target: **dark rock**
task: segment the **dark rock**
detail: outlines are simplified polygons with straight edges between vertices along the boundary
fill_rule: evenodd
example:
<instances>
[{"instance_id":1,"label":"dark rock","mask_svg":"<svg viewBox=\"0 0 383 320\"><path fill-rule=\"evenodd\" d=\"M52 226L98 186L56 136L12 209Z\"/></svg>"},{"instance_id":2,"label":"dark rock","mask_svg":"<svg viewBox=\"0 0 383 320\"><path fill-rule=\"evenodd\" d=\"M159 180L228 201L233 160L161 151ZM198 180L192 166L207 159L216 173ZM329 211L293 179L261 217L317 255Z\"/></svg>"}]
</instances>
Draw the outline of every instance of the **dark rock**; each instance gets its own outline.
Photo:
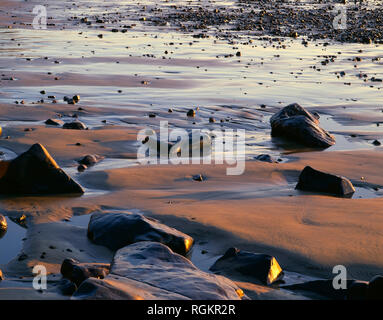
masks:
<instances>
[{"instance_id":1,"label":"dark rock","mask_svg":"<svg viewBox=\"0 0 383 320\"><path fill-rule=\"evenodd\" d=\"M2 231L6 231L7 229L7 222L5 217L1 214L0 215L0 232Z\"/></svg>"},{"instance_id":2,"label":"dark rock","mask_svg":"<svg viewBox=\"0 0 383 320\"><path fill-rule=\"evenodd\" d=\"M63 295L67 296L71 296L77 289L77 288L76 284L67 279L63 279L59 282L58 287L58 288Z\"/></svg>"},{"instance_id":3,"label":"dark rock","mask_svg":"<svg viewBox=\"0 0 383 320\"><path fill-rule=\"evenodd\" d=\"M92 166L99 162L99 161L103 159L103 157L96 155L87 155L82 158L82 159L78 161L79 163L88 166Z\"/></svg>"},{"instance_id":4,"label":"dark rock","mask_svg":"<svg viewBox=\"0 0 383 320\"><path fill-rule=\"evenodd\" d=\"M0 281L4 280L4 278L2 270L0 268Z\"/></svg>"},{"instance_id":5,"label":"dark rock","mask_svg":"<svg viewBox=\"0 0 383 320\"><path fill-rule=\"evenodd\" d=\"M96 213L92 214L88 227L88 238L96 244L103 245L114 251L133 243L141 241L156 241L168 245L174 251L183 255L187 254L193 245L193 238L177 230L160 223L156 220L139 214L133 214L126 212L109 212L107 213Z\"/></svg>"},{"instance_id":6,"label":"dark rock","mask_svg":"<svg viewBox=\"0 0 383 320\"><path fill-rule=\"evenodd\" d=\"M87 166L83 164L80 164L77 168L78 172L84 172L87 168Z\"/></svg>"},{"instance_id":7,"label":"dark rock","mask_svg":"<svg viewBox=\"0 0 383 320\"><path fill-rule=\"evenodd\" d=\"M383 300L383 276L377 275L379 276L376 276L369 281L368 290L368 299L371 300Z\"/></svg>"},{"instance_id":8,"label":"dark rock","mask_svg":"<svg viewBox=\"0 0 383 320\"><path fill-rule=\"evenodd\" d=\"M333 285L333 280L316 280L292 285L282 286L279 287L282 289L301 292L310 292L316 295L314 299L321 299L326 298L324 299L339 300L345 300L348 293L348 289L335 289ZM347 288L352 287L355 280L347 280Z\"/></svg>"},{"instance_id":9,"label":"dark rock","mask_svg":"<svg viewBox=\"0 0 383 320\"><path fill-rule=\"evenodd\" d=\"M195 300L237 300L241 298L247 298L239 288L229 279L199 270L187 258L175 253L165 245L156 242L144 241L124 247L116 252L109 275L103 281L90 278L83 282L73 297L80 299L117 299L180 300L190 299Z\"/></svg>"},{"instance_id":10,"label":"dark rock","mask_svg":"<svg viewBox=\"0 0 383 320\"><path fill-rule=\"evenodd\" d=\"M347 178L326 173L319 171L314 169L309 166L306 166L299 176L299 181L297 185L296 184L296 189L306 191L321 192L335 195L345 197L351 197L355 191L355 189L352 184Z\"/></svg>"},{"instance_id":11,"label":"dark rock","mask_svg":"<svg viewBox=\"0 0 383 320\"><path fill-rule=\"evenodd\" d=\"M373 145L378 146L382 145L381 144L378 140L374 140L373 143Z\"/></svg>"},{"instance_id":12,"label":"dark rock","mask_svg":"<svg viewBox=\"0 0 383 320\"><path fill-rule=\"evenodd\" d=\"M350 286L347 291L347 294L346 299L349 300L366 300L368 295L368 283L363 282L359 281L354 281Z\"/></svg>"},{"instance_id":13,"label":"dark rock","mask_svg":"<svg viewBox=\"0 0 383 320\"><path fill-rule=\"evenodd\" d=\"M72 100L76 103L78 103L80 100L80 96L78 95L74 95L72 98Z\"/></svg>"},{"instance_id":14,"label":"dark rock","mask_svg":"<svg viewBox=\"0 0 383 320\"><path fill-rule=\"evenodd\" d=\"M272 116L270 120L272 131L272 136L286 138L307 146L317 148L326 148L335 144L335 138L326 131L319 127L319 119L307 111L298 104L294 103L284 108Z\"/></svg>"},{"instance_id":15,"label":"dark rock","mask_svg":"<svg viewBox=\"0 0 383 320\"><path fill-rule=\"evenodd\" d=\"M29 150L10 161L5 161L1 163L5 166L4 173L0 179L0 193L5 194L22 194L27 195L50 194L57 194L68 193L83 194L84 192L81 186L69 177L57 164L44 147L40 144L34 144Z\"/></svg>"},{"instance_id":16,"label":"dark rock","mask_svg":"<svg viewBox=\"0 0 383 320\"><path fill-rule=\"evenodd\" d=\"M101 279L105 278L109 271L108 266L103 264L88 264L80 263L73 259L65 259L61 266L61 273L64 278L68 279L72 282L79 286L82 282L91 277Z\"/></svg>"},{"instance_id":17,"label":"dark rock","mask_svg":"<svg viewBox=\"0 0 383 320\"><path fill-rule=\"evenodd\" d=\"M195 117L196 112L194 111L196 110L191 109L187 112L187 116L190 117Z\"/></svg>"},{"instance_id":18,"label":"dark rock","mask_svg":"<svg viewBox=\"0 0 383 320\"><path fill-rule=\"evenodd\" d=\"M49 125L62 126L64 123L64 121L57 119L49 119L45 121L45 124Z\"/></svg>"},{"instance_id":19,"label":"dark rock","mask_svg":"<svg viewBox=\"0 0 383 320\"><path fill-rule=\"evenodd\" d=\"M64 129L70 129L81 130L85 130L87 129L86 125L79 121L73 121L75 122L65 123L63 126Z\"/></svg>"},{"instance_id":20,"label":"dark rock","mask_svg":"<svg viewBox=\"0 0 383 320\"><path fill-rule=\"evenodd\" d=\"M195 181L199 181L201 182L207 179L205 178L207 177L202 176L204 175L198 174L196 175L195 175L191 178Z\"/></svg>"},{"instance_id":21,"label":"dark rock","mask_svg":"<svg viewBox=\"0 0 383 320\"><path fill-rule=\"evenodd\" d=\"M276 163L278 162L274 160L270 155L266 154L260 154L262 155L258 155L255 159L259 161L271 163Z\"/></svg>"},{"instance_id":22,"label":"dark rock","mask_svg":"<svg viewBox=\"0 0 383 320\"><path fill-rule=\"evenodd\" d=\"M239 275L253 278L265 284L269 285L282 279L284 274L276 259L270 255L241 251L236 248L229 248L222 257L218 259L210 269L212 271L216 273L221 273L232 276Z\"/></svg>"},{"instance_id":23,"label":"dark rock","mask_svg":"<svg viewBox=\"0 0 383 320\"><path fill-rule=\"evenodd\" d=\"M60 271L63 276L67 278L70 278L70 276L72 273L73 267L79 263L79 262L73 259L67 258L69 259L65 259L62 263Z\"/></svg>"}]
</instances>

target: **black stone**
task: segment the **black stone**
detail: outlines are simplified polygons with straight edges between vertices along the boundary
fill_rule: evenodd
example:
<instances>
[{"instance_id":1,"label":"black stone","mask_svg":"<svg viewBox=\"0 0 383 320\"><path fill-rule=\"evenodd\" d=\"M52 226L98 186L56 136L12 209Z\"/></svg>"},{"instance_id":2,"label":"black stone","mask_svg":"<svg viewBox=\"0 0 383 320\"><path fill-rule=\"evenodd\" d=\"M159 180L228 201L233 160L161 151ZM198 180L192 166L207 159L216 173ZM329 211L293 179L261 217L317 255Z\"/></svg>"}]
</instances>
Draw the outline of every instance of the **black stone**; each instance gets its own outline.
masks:
<instances>
[{"instance_id":1,"label":"black stone","mask_svg":"<svg viewBox=\"0 0 383 320\"><path fill-rule=\"evenodd\" d=\"M319 127L319 117L312 114L299 105L296 103L289 105L278 112L271 117L270 121L272 129L271 134L275 137L280 137L288 139L309 147L318 148L326 148L335 144L335 138L326 131Z\"/></svg>"},{"instance_id":2,"label":"black stone","mask_svg":"<svg viewBox=\"0 0 383 320\"><path fill-rule=\"evenodd\" d=\"M86 125L79 121L73 121L75 122L65 123L63 126L64 129L70 129L81 130L85 130L87 129Z\"/></svg>"},{"instance_id":3,"label":"black stone","mask_svg":"<svg viewBox=\"0 0 383 320\"><path fill-rule=\"evenodd\" d=\"M240 275L253 278L261 282L261 283L269 285L282 279L284 274L276 259L270 255L243 251L236 248L231 248L226 251L226 253L214 263L210 270L216 273L221 273L230 276Z\"/></svg>"},{"instance_id":4,"label":"black stone","mask_svg":"<svg viewBox=\"0 0 383 320\"><path fill-rule=\"evenodd\" d=\"M305 191L320 192L331 194L338 196L347 197L351 197L355 191L355 189L352 184L347 178L326 173L319 171L314 169L309 166L306 166L299 176L299 181L297 185L296 184L296 189Z\"/></svg>"},{"instance_id":5,"label":"black stone","mask_svg":"<svg viewBox=\"0 0 383 320\"><path fill-rule=\"evenodd\" d=\"M70 178L57 164L44 147L40 144L34 144L29 150L10 161L5 173L0 180L0 194L7 194L37 195L42 194L59 194L66 193L83 194L84 192L80 185Z\"/></svg>"},{"instance_id":6,"label":"black stone","mask_svg":"<svg viewBox=\"0 0 383 320\"><path fill-rule=\"evenodd\" d=\"M169 227L152 218L146 217L140 214L133 214L126 212L110 212L106 213L96 213L92 214L88 227L88 238L96 244L103 245L114 251L133 243L141 241L151 241L163 243L168 246L177 253L184 255L188 253L192 246L193 242L193 238L175 229Z\"/></svg>"}]
</instances>

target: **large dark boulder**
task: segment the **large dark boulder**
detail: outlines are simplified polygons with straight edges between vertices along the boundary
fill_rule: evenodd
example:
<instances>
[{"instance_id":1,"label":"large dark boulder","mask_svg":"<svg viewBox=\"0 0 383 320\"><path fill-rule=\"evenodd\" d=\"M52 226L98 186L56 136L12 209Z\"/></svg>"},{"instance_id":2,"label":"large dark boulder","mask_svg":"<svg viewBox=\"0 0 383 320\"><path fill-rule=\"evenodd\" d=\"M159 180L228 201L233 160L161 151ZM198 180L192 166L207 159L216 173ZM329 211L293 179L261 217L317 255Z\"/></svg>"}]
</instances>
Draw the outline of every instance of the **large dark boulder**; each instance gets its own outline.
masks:
<instances>
[{"instance_id":1,"label":"large dark boulder","mask_svg":"<svg viewBox=\"0 0 383 320\"><path fill-rule=\"evenodd\" d=\"M106 213L96 213L92 214L88 227L88 238L96 244L103 245L114 251L133 243L141 241L153 241L162 243L168 246L174 251L183 255L187 254L193 245L193 238L173 228L167 226L154 219L138 214L134 214L127 212L110 212Z\"/></svg>"},{"instance_id":2,"label":"large dark boulder","mask_svg":"<svg viewBox=\"0 0 383 320\"><path fill-rule=\"evenodd\" d=\"M265 284L269 285L282 279L284 275L282 269L275 258L269 255L242 251L236 248L229 248L222 257L218 259L210 269L212 271L216 273L224 274L227 276L233 276L240 275L252 278Z\"/></svg>"},{"instance_id":3,"label":"large dark boulder","mask_svg":"<svg viewBox=\"0 0 383 320\"><path fill-rule=\"evenodd\" d=\"M319 127L319 118L313 115L298 104L295 103L287 106L272 116L270 120L272 130L271 132L272 136L286 138L309 147L318 148L326 148L335 144L335 138L325 130Z\"/></svg>"},{"instance_id":4,"label":"large dark boulder","mask_svg":"<svg viewBox=\"0 0 383 320\"><path fill-rule=\"evenodd\" d=\"M34 144L29 150L10 161L2 161L0 173L0 194L30 195L57 194L69 193L80 194L84 193L82 187L69 177L57 164L44 147L40 144Z\"/></svg>"},{"instance_id":5,"label":"large dark boulder","mask_svg":"<svg viewBox=\"0 0 383 320\"><path fill-rule=\"evenodd\" d=\"M326 173L316 170L309 166L306 166L299 176L299 180L297 186L296 184L296 189L305 191L320 192L331 194L338 196L347 197L351 197L355 191L355 189L352 184L347 178Z\"/></svg>"},{"instance_id":6,"label":"large dark boulder","mask_svg":"<svg viewBox=\"0 0 383 320\"><path fill-rule=\"evenodd\" d=\"M241 298L247 298L239 288L230 280L224 277L204 272L195 267L190 260L173 252L169 247L157 242L143 241L125 247L117 251L111 266L110 274L105 279L101 280L90 278L83 282L73 297L80 299L152 299L179 300L183 299L202 300L237 300Z\"/></svg>"}]
</instances>

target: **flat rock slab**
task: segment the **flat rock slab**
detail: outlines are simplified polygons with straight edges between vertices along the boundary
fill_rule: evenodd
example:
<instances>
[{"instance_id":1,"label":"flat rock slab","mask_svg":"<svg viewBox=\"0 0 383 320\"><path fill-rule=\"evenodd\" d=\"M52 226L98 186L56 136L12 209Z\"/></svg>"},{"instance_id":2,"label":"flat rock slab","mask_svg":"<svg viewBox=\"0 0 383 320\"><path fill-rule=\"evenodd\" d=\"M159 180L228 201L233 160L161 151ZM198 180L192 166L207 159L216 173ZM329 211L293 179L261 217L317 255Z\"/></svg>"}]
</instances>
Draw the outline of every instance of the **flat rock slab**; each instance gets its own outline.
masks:
<instances>
[{"instance_id":1,"label":"flat rock slab","mask_svg":"<svg viewBox=\"0 0 383 320\"><path fill-rule=\"evenodd\" d=\"M327 148L335 144L335 138L325 130L319 127L319 116L317 117L313 115L298 104L295 103L287 106L272 116L270 120L272 130L271 132L272 136L286 138L309 147L318 148Z\"/></svg>"},{"instance_id":2,"label":"flat rock slab","mask_svg":"<svg viewBox=\"0 0 383 320\"><path fill-rule=\"evenodd\" d=\"M231 248L227 250L225 254L214 263L210 270L216 273L221 273L227 276L234 276L239 275L253 278L259 281L263 284L269 285L282 279L284 275L282 269L276 259L270 255L264 254L241 251L236 248Z\"/></svg>"},{"instance_id":3,"label":"flat rock slab","mask_svg":"<svg viewBox=\"0 0 383 320\"><path fill-rule=\"evenodd\" d=\"M220 300L237 300L241 298L247 298L239 288L230 280L224 277L204 272L196 267L186 258L174 252L167 246L157 242L143 241L124 247L116 252L109 274L104 280L90 278L83 282L75 294L74 298L87 299L165 299Z\"/></svg>"},{"instance_id":4,"label":"flat rock slab","mask_svg":"<svg viewBox=\"0 0 383 320\"><path fill-rule=\"evenodd\" d=\"M105 213L96 213L92 214L88 227L88 238L96 244L102 245L107 247L111 250L115 251L130 244L141 241L153 241L162 243L170 247L173 251L183 255L187 254L193 245L193 238L173 228L167 226L154 219L139 214L135 214L127 212L109 212Z\"/></svg>"},{"instance_id":5,"label":"flat rock slab","mask_svg":"<svg viewBox=\"0 0 383 320\"><path fill-rule=\"evenodd\" d=\"M296 186L297 190L317 192L321 192L338 196L347 197L351 197L355 191L353 184L346 178L341 176L334 175L316 170L309 166L306 166L299 176L299 180Z\"/></svg>"},{"instance_id":6,"label":"flat rock slab","mask_svg":"<svg viewBox=\"0 0 383 320\"><path fill-rule=\"evenodd\" d=\"M10 161L4 161L0 162L0 194L34 195L57 194L61 194L65 193L72 194L83 194L85 190L62 170L44 147L40 144L34 144L29 150Z\"/></svg>"}]
</instances>

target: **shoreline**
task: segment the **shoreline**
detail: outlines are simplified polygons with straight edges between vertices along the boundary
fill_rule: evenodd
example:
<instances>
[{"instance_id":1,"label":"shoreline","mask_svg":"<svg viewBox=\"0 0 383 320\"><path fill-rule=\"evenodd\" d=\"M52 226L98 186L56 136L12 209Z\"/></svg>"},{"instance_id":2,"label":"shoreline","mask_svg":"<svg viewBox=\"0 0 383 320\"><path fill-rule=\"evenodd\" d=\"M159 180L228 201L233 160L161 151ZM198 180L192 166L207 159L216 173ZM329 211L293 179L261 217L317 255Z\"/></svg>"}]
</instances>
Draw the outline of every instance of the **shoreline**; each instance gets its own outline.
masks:
<instances>
[{"instance_id":1,"label":"shoreline","mask_svg":"<svg viewBox=\"0 0 383 320\"><path fill-rule=\"evenodd\" d=\"M158 25L156 14L146 20L126 16L134 31L132 38L120 38L120 24L112 22L113 14L101 24L107 28L86 27L80 20L83 15L63 16L52 26L59 34L60 28L75 31L80 24L82 32L66 43L60 39L44 40L43 33L35 35L40 42L34 47L30 32L17 33L27 25L28 15L17 16L18 23L12 28L14 39L11 50L0 57L6 67L0 78L5 91L0 94L0 124L2 128L0 146L6 160L25 151L36 142L45 146L61 168L87 190L83 197L0 197L0 213L11 219L26 215L27 226L22 252L29 257L19 262L20 251L7 265L0 266L6 278L0 285L0 299L14 298L16 294L15 283L25 276L27 284L33 264L45 264L53 282L58 281L62 259L73 257L83 263L111 263L113 253L86 240L86 225L72 225L66 220L110 209L137 210L193 237L196 242L195 264L204 266L223 254L231 247L274 256L285 271L301 274L303 280L312 278L331 279L333 266L341 264L347 267L349 278L366 281L383 271L383 252L380 246L383 236L380 228L383 224L379 209L383 202L383 175L379 170L383 154L372 142L383 137L378 127L383 120L378 98L381 85L372 79L381 75L375 71L380 56L372 46L358 53L358 45L343 48L345 52L330 63L332 52L338 50L339 43L331 43L318 49L318 43L309 39L309 50L323 50L322 55L307 56L305 44L294 55L295 37L262 42L257 34L246 35L242 43L231 43L237 37L235 33L225 38L230 43L213 43L211 51L205 49L213 39L200 36L193 24L182 30L197 35L193 38L178 32L167 35L166 28L174 29L184 17L171 15L178 9L168 8L162 17L171 16L171 26ZM160 121L168 121L171 128L222 130L244 128L248 131L246 169L242 176L226 176L226 165L169 165L137 166L138 131L144 128L158 130ZM337 139L337 146L324 151L296 147L271 138L268 118L301 92L298 77L302 87L315 80L316 74L329 85L321 92L330 91L332 83L347 88L312 98L309 93L299 99L308 101L308 110L319 113L321 122ZM348 177L358 190L352 200L294 190L300 172L307 164L318 170ZM246 278L234 281L252 297L281 299L310 298L255 284ZM90 130L69 130L43 124L49 118L69 122L80 119ZM78 160L89 154L105 158L82 173L77 170ZM6 1L2 7L0 27L5 28L14 19L3 13L5 8L20 8L21 2ZM255 156L266 153L280 159L280 163L267 163L255 160ZM212 15L208 6L199 13L209 21L221 20L221 12ZM283 89L279 96L257 94L271 89L278 91L286 82L295 90ZM73 106L62 101L65 94L81 96L80 102ZM26 285L21 290L26 298L39 299L39 295ZM44 298L62 299L58 293L50 290ZM153 37L157 26L169 38ZM198 114L191 119L185 115L192 107ZM194 181L192 177L200 174L206 177L205 181ZM291 49L283 61L285 43ZM323 77L315 65L329 71ZM369 73L366 77L356 77L354 72ZM73 10L78 13L82 8L81 0ZM55 252L47 249L50 245L62 249ZM345 80L339 73L342 68L347 71ZM243 23L243 18L235 15L236 23ZM356 56L364 56L357 63L351 59ZM97 38L98 31L105 35L102 41ZM354 102L352 94L353 87L358 98ZM86 15L92 21L100 15ZM118 32L110 32L112 26L119 27ZM129 44L139 38L137 47ZM245 43L252 36L252 47ZM269 8L270 4L262 2L261 6ZM262 47L267 57L258 52ZM25 4L32 9L33 1ZM148 5L143 14L154 6ZM101 4L96 10L105 10Z\"/></svg>"}]
</instances>

